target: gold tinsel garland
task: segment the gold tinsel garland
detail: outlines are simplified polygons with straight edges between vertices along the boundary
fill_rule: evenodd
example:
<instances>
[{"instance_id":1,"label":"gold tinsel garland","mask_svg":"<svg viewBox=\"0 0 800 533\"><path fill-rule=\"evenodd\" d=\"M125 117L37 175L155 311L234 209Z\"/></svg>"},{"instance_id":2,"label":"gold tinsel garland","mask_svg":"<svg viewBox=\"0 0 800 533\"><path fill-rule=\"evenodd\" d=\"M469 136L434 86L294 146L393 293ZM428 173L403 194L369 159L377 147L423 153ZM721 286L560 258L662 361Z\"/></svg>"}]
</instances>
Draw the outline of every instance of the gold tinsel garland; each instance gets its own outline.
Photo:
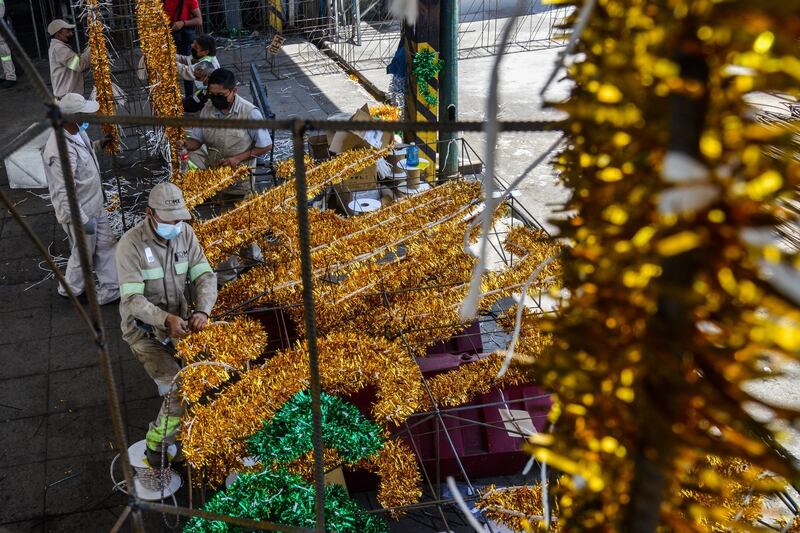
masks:
<instances>
[{"instance_id":1,"label":"gold tinsel garland","mask_svg":"<svg viewBox=\"0 0 800 533\"><path fill-rule=\"evenodd\" d=\"M498 488L494 485L490 485L481 491L479 499L475 502L475 506L486 517L515 531L533 532L539 530L539 526L544 526L541 485L537 484L532 486L522 486ZM557 533L559 529L554 519L549 530Z\"/></svg>"},{"instance_id":2,"label":"gold tinsel garland","mask_svg":"<svg viewBox=\"0 0 800 533\"><path fill-rule=\"evenodd\" d=\"M136 0L136 23L141 50L144 56L150 90L150 97L154 117L183 117L182 97L177 78L176 48L171 33L169 19L166 14L161 0ZM180 167L179 148L184 140L183 128L173 127L165 127L165 135L170 144L172 170L176 173Z\"/></svg>"},{"instance_id":3,"label":"gold tinsel garland","mask_svg":"<svg viewBox=\"0 0 800 533\"><path fill-rule=\"evenodd\" d=\"M295 206L295 182L291 179L270 190L241 202L234 208L220 216L197 225L195 231L210 262L216 264L233 250L238 250L241 246L252 242L271 229L277 212L283 208ZM325 187L333 185L351 177L376 162L385 152L365 148L346 152L313 168L307 174L308 198L315 196Z\"/></svg>"},{"instance_id":4,"label":"gold tinsel garland","mask_svg":"<svg viewBox=\"0 0 800 533\"><path fill-rule=\"evenodd\" d=\"M745 405L762 403L741 389L746 382L762 377L757 355L770 350L790 360L798 355L797 301L780 282L797 284L797 256L780 252L768 236L755 244L746 237L760 231L769 236L779 222L776 200L791 196L800 182L800 169L786 128L758 124L748 94L782 92L798 97L797 31L800 2L723 2L610 0L596 3L575 49L576 58L569 68L570 97L555 106L569 114L566 146L555 162L564 185L574 193L565 210L575 210L574 218L556 221L561 236L574 244L563 260L565 299L559 313L542 318L542 327L553 334L554 343L535 360L532 370L563 406L552 436L535 442L532 453L566 474L559 488L561 528L571 530L625 531L632 529L641 510L660 514L661 524L669 530L700 530L698 516L735 531L756 526L744 516L741 524L732 524L723 484L704 483L709 469L701 466L702 457L713 454L726 462L741 461L795 480L799 473L768 428L745 412ZM668 485L664 492L639 490L655 469ZM796 410L768 405L778 422L798 417ZM727 483L749 484L748 471L731 470ZM665 156L673 149L705 173ZM762 486L752 485L754 498L767 493ZM777 329L766 324L788 317ZM587 4L578 3L573 23Z\"/></svg>"},{"instance_id":5,"label":"gold tinsel garland","mask_svg":"<svg viewBox=\"0 0 800 533\"><path fill-rule=\"evenodd\" d=\"M474 397L480 394L484 394L499 386L506 386L522 384L531 381L524 373L515 367L510 367L502 378L497 375L503 364L505 356L504 352L495 352L490 355L477 361L466 363L453 370L435 376L427 380L427 384L434 399L439 406L450 407L466 404ZM421 404L423 411L432 409L430 398L425 395Z\"/></svg>"},{"instance_id":6,"label":"gold tinsel garland","mask_svg":"<svg viewBox=\"0 0 800 533\"><path fill-rule=\"evenodd\" d=\"M288 158L275 163L274 167L276 177L286 180L295 178L295 165L294 158ZM316 167L317 163L306 153L304 156L304 165L307 173Z\"/></svg>"},{"instance_id":7,"label":"gold tinsel garland","mask_svg":"<svg viewBox=\"0 0 800 533\"><path fill-rule=\"evenodd\" d=\"M401 111L399 107L387 104L383 104L376 106L370 107L369 110L370 115L374 118L383 121L397 121L401 120Z\"/></svg>"},{"instance_id":8,"label":"gold tinsel garland","mask_svg":"<svg viewBox=\"0 0 800 533\"><path fill-rule=\"evenodd\" d=\"M100 115L112 116L116 115L116 108L111 77L111 63L106 44L105 25L99 10L98 0L86 0L87 20L89 45L91 49L91 59L93 70L94 83L96 90L96 99L99 105L99 111ZM121 144L118 126L112 124L102 124L103 135L111 141L106 145L106 151L111 154L119 152Z\"/></svg>"},{"instance_id":9,"label":"gold tinsel garland","mask_svg":"<svg viewBox=\"0 0 800 533\"><path fill-rule=\"evenodd\" d=\"M181 374L180 392L186 401L194 402L211 389L216 388L230 378L228 367L238 370L244 370L250 362L261 356L266 348L267 334L260 322L246 317L238 317L229 322L219 322L211 324L203 330L191 334L177 344L177 354L186 365L203 361L220 363L227 366L209 365L202 365L184 369Z\"/></svg>"},{"instance_id":10,"label":"gold tinsel garland","mask_svg":"<svg viewBox=\"0 0 800 533\"><path fill-rule=\"evenodd\" d=\"M245 438L259 430L293 394L308 387L308 355L303 345L293 349L279 353L261 366L244 373L239 381L227 387L209 404L192 406L182 430L185 456L198 468L205 468L211 480L218 483L245 453ZM345 395L353 393L370 384L377 385L377 400L372 407L372 416L383 425L398 424L417 410L422 391L420 370L399 344L352 334L332 334L319 340L320 373L324 390L332 394Z\"/></svg>"},{"instance_id":11,"label":"gold tinsel garland","mask_svg":"<svg viewBox=\"0 0 800 533\"><path fill-rule=\"evenodd\" d=\"M186 205L190 209L202 203L230 185L249 176L251 168L245 165L234 167L224 166L208 169L200 169L190 170L183 174L174 174L172 180L183 192Z\"/></svg>"}]
</instances>

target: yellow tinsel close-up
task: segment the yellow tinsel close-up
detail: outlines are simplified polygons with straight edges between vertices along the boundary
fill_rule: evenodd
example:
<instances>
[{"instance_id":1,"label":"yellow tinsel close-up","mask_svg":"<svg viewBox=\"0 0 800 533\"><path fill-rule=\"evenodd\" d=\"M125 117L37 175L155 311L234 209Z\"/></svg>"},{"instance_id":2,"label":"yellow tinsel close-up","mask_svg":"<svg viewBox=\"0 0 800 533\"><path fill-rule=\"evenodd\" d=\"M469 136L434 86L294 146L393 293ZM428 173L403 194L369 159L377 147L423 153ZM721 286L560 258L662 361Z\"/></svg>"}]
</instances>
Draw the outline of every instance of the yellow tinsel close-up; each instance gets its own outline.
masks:
<instances>
[{"instance_id":1,"label":"yellow tinsel close-up","mask_svg":"<svg viewBox=\"0 0 800 533\"><path fill-rule=\"evenodd\" d=\"M111 63L106 44L105 27L100 10L99 0L86 0L88 34L94 83L96 90L96 99L99 105L99 114L109 116L116 116L116 107L111 76ZM118 126L111 124L102 124L103 135L110 141L106 145L106 151L112 155L118 153L121 147L119 130Z\"/></svg>"},{"instance_id":2,"label":"yellow tinsel close-up","mask_svg":"<svg viewBox=\"0 0 800 533\"><path fill-rule=\"evenodd\" d=\"M140 47L144 56L149 86L150 98L154 117L183 117L182 95L177 80L176 48L171 34L169 19L166 14L161 0L136 0L135 10ZM184 132L182 128L174 127L166 127L164 132L170 148L170 159L173 172L177 172L180 167L179 147L184 143Z\"/></svg>"},{"instance_id":3,"label":"yellow tinsel close-up","mask_svg":"<svg viewBox=\"0 0 800 533\"><path fill-rule=\"evenodd\" d=\"M175 174L171 181L182 190L187 208L191 209L202 203L227 187L241 180L248 178L252 171L249 166L243 165L237 167L223 166L210 169L194 169L182 174Z\"/></svg>"}]
</instances>

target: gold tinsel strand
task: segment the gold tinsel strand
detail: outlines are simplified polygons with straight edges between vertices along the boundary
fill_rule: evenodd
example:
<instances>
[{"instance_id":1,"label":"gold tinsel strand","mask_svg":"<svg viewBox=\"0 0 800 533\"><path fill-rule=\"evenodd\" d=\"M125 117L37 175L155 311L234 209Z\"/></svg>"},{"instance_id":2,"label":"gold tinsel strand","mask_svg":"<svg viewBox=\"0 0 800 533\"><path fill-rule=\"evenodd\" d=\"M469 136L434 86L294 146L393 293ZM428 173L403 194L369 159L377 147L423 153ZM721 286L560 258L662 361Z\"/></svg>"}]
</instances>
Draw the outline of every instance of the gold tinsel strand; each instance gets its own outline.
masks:
<instances>
[{"instance_id":1,"label":"gold tinsel strand","mask_svg":"<svg viewBox=\"0 0 800 533\"><path fill-rule=\"evenodd\" d=\"M182 429L182 437L186 458L198 468L206 468L210 479L218 483L245 453L245 438L259 430L293 394L308 387L308 355L303 345L293 349L279 353L262 365L244 373L239 381L227 387L209 404L193 406ZM323 389L332 394L343 395L352 394L370 384L377 385L377 400L372 407L372 416L379 422L385 425L400 423L417 409L422 395L421 375L418 367L399 344L352 334L333 334L319 340L320 369Z\"/></svg>"},{"instance_id":2,"label":"gold tinsel strand","mask_svg":"<svg viewBox=\"0 0 800 533\"><path fill-rule=\"evenodd\" d=\"M422 496L422 477L418 465L416 457L407 443L398 438L387 440L380 452L368 460L360 463L363 468L376 472L380 479L380 484L377 497L379 503L385 508L400 507L418 502ZM389 512L393 517L397 518L403 513L396 511Z\"/></svg>"},{"instance_id":3,"label":"gold tinsel strand","mask_svg":"<svg viewBox=\"0 0 800 533\"><path fill-rule=\"evenodd\" d=\"M295 178L295 165L294 158L288 158L275 163L274 167L276 177L286 180ZM306 153L304 156L304 163L306 172L308 172L316 167L317 163Z\"/></svg>"},{"instance_id":4,"label":"gold tinsel strand","mask_svg":"<svg viewBox=\"0 0 800 533\"><path fill-rule=\"evenodd\" d=\"M177 344L177 354L186 365L203 361L211 361L224 364L236 370L244 370L250 362L263 355L267 342L267 334L260 322L246 317L238 317L229 322L219 322L211 324L203 330L191 334ZM180 391L186 401L194 402L211 389L218 387L230 378L228 369L222 366L202 365L184 369L181 375Z\"/></svg>"},{"instance_id":5,"label":"gold tinsel strand","mask_svg":"<svg viewBox=\"0 0 800 533\"><path fill-rule=\"evenodd\" d=\"M496 352L475 362L466 363L455 369L435 376L427 380L427 384L436 403L440 406L453 407L465 404L477 395L487 393L496 387L522 384L528 382L529 378L521 371L513 366L509 368L502 378L497 375L503 364L505 356L505 352ZM433 409L429 398L426 394L420 407L425 410Z\"/></svg>"},{"instance_id":6,"label":"gold tinsel strand","mask_svg":"<svg viewBox=\"0 0 800 533\"><path fill-rule=\"evenodd\" d=\"M800 169L786 128L758 123L748 95L757 92L784 92L798 98L797 30L800 2L716 2L613 0L595 3L569 69L570 97L555 106L569 115L566 146L555 162L565 187L575 192L564 209L576 212L574 217L554 222L572 247L562 260L565 300L557 313L542 318L541 325L555 340L535 361L532 369L546 387L556 392L560 413L553 435L535 438L532 453L566 474L559 488L561 528L571 530L629 531L638 509L654 509L666 530L703 530L696 521L704 516L733 531L752 527L751 515L732 525L724 485L755 486L754 498L768 493L763 486L752 484L747 471L731 471L724 484L714 483L702 461L706 455L740 461L794 480L798 473L767 427L750 417L743 407L760 401L742 390L745 383L761 377L758 355L770 351L792 360L800 349L797 304L772 282L797 276L798 258L768 242L748 245L743 237L757 229L769 235L780 221L776 200L790 197L800 182ZM670 138L690 139L697 133L697 164L707 168L709 177L692 182L662 179ZM657 469L667 484L664 498L636 488L648 480L647 469ZM797 418L796 410L766 405L776 413L775 422ZM678 102L698 114L674 120ZM771 278L761 271L770 263L777 274ZM586 4L578 3L573 23Z\"/></svg>"},{"instance_id":7,"label":"gold tinsel strand","mask_svg":"<svg viewBox=\"0 0 800 533\"><path fill-rule=\"evenodd\" d=\"M154 117L183 117L182 97L177 78L176 48L171 35L169 19L164 11L162 0L136 0L136 23L141 50L144 56L150 90L150 96ZM165 127L165 135L170 144L172 170L177 173L180 166L179 146L184 142L184 133L182 128L174 127Z\"/></svg>"},{"instance_id":8,"label":"gold tinsel strand","mask_svg":"<svg viewBox=\"0 0 800 533\"><path fill-rule=\"evenodd\" d=\"M229 253L255 240L272 228L279 209L295 206L295 182L291 179L274 188L239 203L236 207L220 216L197 225L195 231L210 262L216 264ZM351 177L376 162L385 152L365 148L346 152L317 166L307 173L308 197L313 197L325 187L333 185Z\"/></svg>"},{"instance_id":9,"label":"gold tinsel strand","mask_svg":"<svg viewBox=\"0 0 800 533\"><path fill-rule=\"evenodd\" d=\"M383 105L374 106L369 108L370 115L374 118L383 121L397 121L401 120L401 111L399 107L387 104L381 104Z\"/></svg>"},{"instance_id":10,"label":"gold tinsel strand","mask_svg":"<svg viewBox=\"0 0 800 533\"><path fill-rule=\"evenodd\" d=\"M250 166L242 165L237 167L223 166L210 169L200 169L190 170L183 174L175 174L172 180L183 192L186 205L190 209L202 203L230 185L248 177L251 171Z\"/></svg>"},{"instance_id":11,"label":"gold tinsel strand","mask_svg":"<svg viewBox=\"0 0 800 533\"><path fill-rule=\"evenodd\" d=\"M494 485L490 485L481 491L479 499L475 502L475 506L486 517L515 531L533 532L544 526L541 485L537 484L532 486L522 486L498 488ZM554 519L548 531L558 532L557 524Z\"/></svg>"},{"instance_id":12,"label":"gold tinsel strand","mask_svg":"<svg viewBox=\"0 0 800 533\"><path fill-rule=\"evenodd\" d=\"M96 90L96 99L99 105L99 111L100 115L116 116L116 108L111 77L111 63L106 44L105 25L99 10L98 0L86 0L88 35L93 71L94 83ZM113 154L119 152L121 146L118 126L112 124L102 124L103 135L111 140L106 146L107 152Z\"/></svg>"}]
</instances>

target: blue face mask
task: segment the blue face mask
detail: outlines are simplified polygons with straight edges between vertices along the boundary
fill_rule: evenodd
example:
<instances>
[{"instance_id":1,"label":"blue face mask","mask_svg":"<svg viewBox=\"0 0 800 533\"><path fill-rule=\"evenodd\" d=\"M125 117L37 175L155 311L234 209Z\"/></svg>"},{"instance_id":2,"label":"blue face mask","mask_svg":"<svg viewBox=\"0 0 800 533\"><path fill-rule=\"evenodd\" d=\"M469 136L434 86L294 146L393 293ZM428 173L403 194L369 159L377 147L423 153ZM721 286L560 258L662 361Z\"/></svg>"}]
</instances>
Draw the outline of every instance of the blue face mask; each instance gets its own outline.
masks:
<instances>
[{"instance_id":1,"label":"blue face mask","mask_svg":"<svg viewBox=\"0 0 800 533\"><path fill-rule=\"evenodd\" d=\"M175 238L181 233L182 229L183 222L182 221L175 224L169 224L158 222L156 228L155 232L162 238L169 241Z\"/></svg>"},{"instance_id":2,"label":"blue face mask","mask_svg":"<svg viewBox=\"0 0 800 533\"><path fill-rule=\"evenodd\" d=\"M89 126L89 122L85 122L79 125L81 131L85 131L88 130Z\"/></svg>"}]
</instances>

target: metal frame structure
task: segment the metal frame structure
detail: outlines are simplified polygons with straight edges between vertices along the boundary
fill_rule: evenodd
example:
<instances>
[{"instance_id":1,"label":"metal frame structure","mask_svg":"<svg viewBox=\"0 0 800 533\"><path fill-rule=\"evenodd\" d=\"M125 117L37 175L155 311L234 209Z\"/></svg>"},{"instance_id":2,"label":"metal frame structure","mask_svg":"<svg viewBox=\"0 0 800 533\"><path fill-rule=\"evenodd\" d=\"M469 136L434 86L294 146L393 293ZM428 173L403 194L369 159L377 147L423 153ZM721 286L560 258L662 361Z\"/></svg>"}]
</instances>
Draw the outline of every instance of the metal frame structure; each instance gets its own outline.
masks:
<instances>
[{"instance_id":1,"label":"metal frame structure","mask_svg":"<svg viewBox=\"0 0 800 533\"><path fill-rule=\"evenodd\" d=\"M74 179L68 160L62 126L66 122L108 123L132 127L152 125L165 126L203 126L234 129L264 128L291 131L296 169L297 216L300 234L303 293L311 379L316 507L317 514L316 531L324 531L323 495L324 473L322 458L319 364L316 345L317 337L314 320L313 283L309 241L308 206L304 159L305 151L304 135L308 130L395 131L483 131L486 125L482 122L452 122L442 123L306 120L221 120L190 118L159 118L142 115L101 116L93 115L63 115L29 58L4 22L0 21L0 34L4 36L28 74L34 89L47 107L47 113L36 126L0 150L0 156L4 158L47 128L52 127L58 143L83 275L88 279L91 275L87 241L80 219ZM219 515L187 507L176 507L144 501L136 495L121 411L101 314L93 283L86 286L87 306L83 307L72 292L67 288L69 298L86 330L98 349L99 364L103 375L114 432L115 445L120 452L122 470L131 495L128 504L115 526L116 531L130 518L136 531L143 531L142 511L160 512L189 517L202 517L226 522L255 530L311 531L307 529ZM0 199L42 255L58 281L63 282L63 277L44 246L4 192L0 190ZM538 121L508 121L495 124L499 131L543 132L561 129L562 122ZM432 412L414 415L424 420L434 419L441 425L457 459L458 455L444 423L445 418L458 419L458 409L440 409L423 380L434 407ZM436 500L411 506L415 509L431 508L437 511L445 526L449 527L444 508L453 502L435 490L431 480L426 483ZM464 478L471 485L464 468L459 465ZM532 217L523 214L531 224Z\"/></svg>"}]
</instances>

